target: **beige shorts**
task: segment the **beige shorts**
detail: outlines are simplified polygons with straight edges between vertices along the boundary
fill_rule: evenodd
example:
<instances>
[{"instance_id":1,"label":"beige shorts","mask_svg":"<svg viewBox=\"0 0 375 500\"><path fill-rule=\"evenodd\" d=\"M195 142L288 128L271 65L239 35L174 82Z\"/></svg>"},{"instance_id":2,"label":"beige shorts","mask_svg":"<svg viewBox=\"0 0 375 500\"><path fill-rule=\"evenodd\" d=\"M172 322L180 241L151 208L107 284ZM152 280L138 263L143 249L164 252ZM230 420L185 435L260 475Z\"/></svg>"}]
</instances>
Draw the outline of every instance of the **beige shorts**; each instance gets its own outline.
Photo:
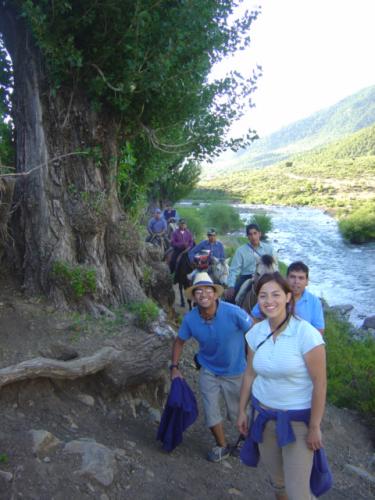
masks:
<instances>
[{"instance_id":1,"label":"beige shorts","mask_svg":"<svg viewBox=\"0 0 375 500\"><path fill-rule=\"evenodd\" d=\"M202 396L205 415L205 419L207 427L212 427L223 421L220 407L221 395L225 403L227 416L231 422L236 422L238 416L240 392L243 375L231 376L218 376L206 369L202 367L200 371L200 388Z\"/></svg>"}]
</instances>

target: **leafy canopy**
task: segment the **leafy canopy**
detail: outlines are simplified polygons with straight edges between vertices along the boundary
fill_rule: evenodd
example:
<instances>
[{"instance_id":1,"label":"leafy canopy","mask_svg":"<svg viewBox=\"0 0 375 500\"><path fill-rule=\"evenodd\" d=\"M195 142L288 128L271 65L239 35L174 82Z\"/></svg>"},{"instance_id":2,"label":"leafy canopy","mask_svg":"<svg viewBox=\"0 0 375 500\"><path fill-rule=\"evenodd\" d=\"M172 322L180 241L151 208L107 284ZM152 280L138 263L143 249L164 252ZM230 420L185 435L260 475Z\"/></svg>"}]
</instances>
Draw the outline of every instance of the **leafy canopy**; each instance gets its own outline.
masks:
<instances>
[{"instance_id":1,"label":"leafy canopy","mask_svg":"<svg viewBox=\"0 0 375 500\"><path fill-rule=\"evenodd\" d=\"M258 67L249 75L245 76L233 71L223 78L210 81L209 76L212 66L224 57L248 46L250 42L249 30L259 11L246 12L236 17L235 12L242 0L103 0L99 2L91 0L60 0L6 0L0 9L17 9L31 30L44 58L46 71L52 92L77 89L86 92L96 110L103 110L118 123L119 148L131 149L135 162L122 162L123 171L121 176L132 180L132 189L138 200L146 195L149 186L156 186L156 181L184 171L186 163L211 159L229 147L235 149L248 145L256 136L253 130L244 131L243 137L232 138L227 134L234 120L240 119L252 104L251 98L262 69ZM125 207L131 198L123 196ZM195 169L190 165L190 174Z\"/></svg>"},{"instance_id":2,"label":"leafy canopy","mask_svg":"<svg viewBox=\"0 0 375 500\"><path fill-rule=\"evenodd\" d=\"M177 149L198 159L220 152L226 146L238 147L240 140L223 138L234 118L239 118L250 104L250 96L256 84L257 74L244 78L234 71L226 78L209 83L207 78L213 64L227 55L247 46L250 42L249 27L259 12L247 12L239 19L230 21L237 2L230 0L175 0L155 2L155 0L105 0L97 3L90 0L52 2L48 0L18 0L18 4L31 28L46 60L55 89L78 82L87 89L97 106L109 105L117 116L123 120L123 130L127 138L144 137L154 146L172 155ZM254 135L249 132L247 140Z\"/></svg>"}]
</instances>

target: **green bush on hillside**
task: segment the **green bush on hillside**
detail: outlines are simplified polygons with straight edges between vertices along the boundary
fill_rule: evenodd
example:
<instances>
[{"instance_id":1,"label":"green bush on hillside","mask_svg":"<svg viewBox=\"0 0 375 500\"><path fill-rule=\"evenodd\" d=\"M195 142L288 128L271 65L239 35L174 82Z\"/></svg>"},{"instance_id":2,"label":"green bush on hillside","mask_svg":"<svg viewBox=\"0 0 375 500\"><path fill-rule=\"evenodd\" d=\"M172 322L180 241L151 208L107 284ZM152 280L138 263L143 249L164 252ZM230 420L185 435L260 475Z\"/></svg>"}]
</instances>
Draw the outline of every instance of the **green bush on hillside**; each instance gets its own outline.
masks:
<instances>
[{"instance_id":1,"label":"green bush on hillside","mask_svg":"<svg viewBox=\"0 0 375 500\"><path fill-rule=\"evenodd\" d=\"M238 211L233 207L229 205L225 204L218 204L216 203L202 208L202 214L204 218L205 224L207 228L214 227L218 233L224 234L226 233L235 231L243 227L243 223L240 218Z\"/></svg>"},{"instance_id":2,"label":"green bush on hillside","mask_svg":"<svg viewBox=\"0 0 375 500\"><path fill-rule=\"evenodd\" d=\"M371 417L375 418L375 340L370 338L360 341L353 339L349 324L339 319L329 311L326 315L326 328L324 336L326 342L327 358L328 400L334 405L358 410Z\"/></svg>"},{"instance_id":3,"label":"green bush on hillside","mask_svg":"<svg viewBox=\"0 0 375 500\"><path fill-rule=\"evenodd\" d=\"M159 310L156 304L150 299L147 299L143 302L135 302L131 303L128 307L130 311L134 313L135 317L135 321L138 326L142 328L146 328L154 321L158 318L159 314Z\"/></svg>"},{"instance_id":4,"label":"green bush on hillside","mask_svg":"<svg viewBox=\"0 0 375 500\"><path fill-rule=\"evenodd\" d=\"M339 228L344 238L353 243L362 243L375 240L375 204L368 203L362 207L352 212L351 214L344 218L339 223Z\"/></svg>"},{"instance_id":5,"label":"green bush on hillside","mask_svg":"<svg viewBox=\"0 0 375 500\"><path fill-rule=\"evenodd\" d=\"M178 213L180 217L186 219L188 229L191 231L196 242L197 243L203 239L205 235L204 223L202 219L202 214L200 208L192 207L178 207Z\"/></svg>"},{"instance_id":6,"label":"green bush on hillside","mask_svg":"<svg viewBox=\"0 0 375 500\"><path fill-rule=\"evenodd\" d=\"M273 226L271 217L265 213L256 213L258 214L253 214L249 220L248 219L247 224L257 224L259 227L262 233L262 239L266 239L267 237L267 233L272 230Z\"/></svg>"}]
</instances>

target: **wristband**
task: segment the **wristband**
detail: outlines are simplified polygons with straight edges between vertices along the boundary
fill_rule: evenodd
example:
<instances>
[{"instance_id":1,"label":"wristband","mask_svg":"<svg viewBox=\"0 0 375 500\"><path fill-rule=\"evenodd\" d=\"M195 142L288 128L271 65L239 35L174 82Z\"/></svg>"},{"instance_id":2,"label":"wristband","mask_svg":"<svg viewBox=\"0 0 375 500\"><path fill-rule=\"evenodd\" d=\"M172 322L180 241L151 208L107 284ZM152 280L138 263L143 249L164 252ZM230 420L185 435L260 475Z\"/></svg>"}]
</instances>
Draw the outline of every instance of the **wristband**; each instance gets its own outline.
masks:
<instances>
[{"instance_id":1,"label":"wristband","mask_svg":"<svg viewBox=\"0 0 375 500\"><path fill-rule=\"evenodd\" d=\"M174 368L178 369L179 367L179 365L177 364L171 364L169 367L170 371L171 370Z\"/></svg>"}]
</instances>

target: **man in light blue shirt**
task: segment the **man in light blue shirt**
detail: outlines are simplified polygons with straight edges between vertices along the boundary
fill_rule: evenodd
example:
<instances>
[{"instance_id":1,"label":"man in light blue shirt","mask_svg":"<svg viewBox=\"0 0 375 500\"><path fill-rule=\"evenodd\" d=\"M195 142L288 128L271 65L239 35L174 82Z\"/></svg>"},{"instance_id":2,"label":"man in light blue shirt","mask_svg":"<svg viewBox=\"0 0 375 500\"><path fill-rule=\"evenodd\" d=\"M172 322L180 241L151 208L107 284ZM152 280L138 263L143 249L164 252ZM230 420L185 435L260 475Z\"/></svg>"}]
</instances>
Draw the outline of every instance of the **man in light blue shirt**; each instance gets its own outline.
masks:
<instances>
[{"instance_id":1,"label":"man in light blue shirt","mask_svg":"<svg viewBox=\"0 0 375 500\"><path fill-rule=\"evenodd\" d=\"M313 326L323 335L325 325L322 304L319 298L308 291L306 288L308 284L309 270L308 266L301 261L296 261L289 265L287 272L287 279L295 300L295 312L297 316L307 321ZM257 320L264 319L257 303L251 311L251 316Z\"/></svg>"},{"instance_id":2,"label":"man in light blue shirt","mask_svg":"<svg viewBox=\"0 0 375 500\"><path fill-rule=\"evenodd\" d=\"M262 255L272 255L277 263L277 257L271 245L263 242L261 239L262 234L258 225L256 224L249 224L246 228L246 232L249 242L239 247L233 256L229 271L228 284L228 289L226 290L225 297L228 301L233 301L236 294L244 282L255 274L257 262Z\"/></svg>"},{"instance_id":3,"label":"man in light blue shirt","mask_svg":"<svg viewBox=\"0 0 375 500\"><path fill-rule=\"evenodd\" d=\"M166 231L167 229L167 225L166 220L162 217L160 208L156 208L153 216L148 222L147 228L151 236L156 235L162 236Z\"/></svg>"}]
</instances>

